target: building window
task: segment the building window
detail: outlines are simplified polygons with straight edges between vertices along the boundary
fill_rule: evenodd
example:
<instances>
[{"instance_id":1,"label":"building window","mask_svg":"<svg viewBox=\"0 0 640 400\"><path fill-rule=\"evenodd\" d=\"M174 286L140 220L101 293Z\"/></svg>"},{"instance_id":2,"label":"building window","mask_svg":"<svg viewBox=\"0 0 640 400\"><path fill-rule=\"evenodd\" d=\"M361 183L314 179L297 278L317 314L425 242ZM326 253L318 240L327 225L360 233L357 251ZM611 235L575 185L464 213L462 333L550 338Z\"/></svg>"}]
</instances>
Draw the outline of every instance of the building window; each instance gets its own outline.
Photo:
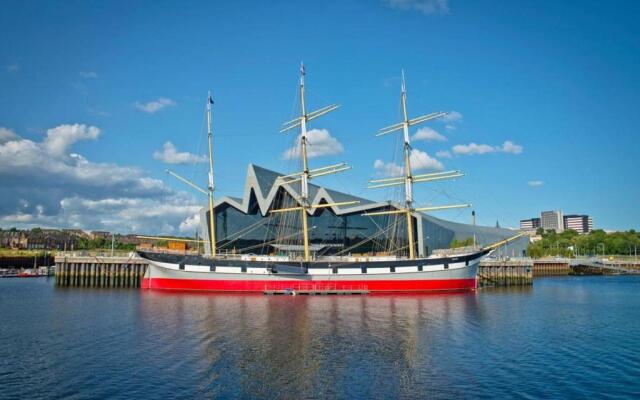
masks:
<instances>
[{"instance_id":1,"label":"building window","mask_svg":"<svg viewBox=\"0 0 640 400\"><path fill-rule=\"evenodd\" d=\"M444 264L444 269L449 269L449 264L447 263Z\"/></svg>"},{"instance_id":2,"label":"building window","mask_svg":"<svg viewBox=\"0 0 640 400\"><path fill-rule=\"evenodd\" d=\"M338 267L333 267L332 269L332 273L335 274L339 273L338 272Z\"/></svg>"},{"instance_id":3,"label":"building window","mask_svg":"<svg viewBox=\"0 0 640 400\"><path fill-rule=\"evenodd\" d=\"M423 266L421 265L418 266L418 271L422 272L423 270Z\"/></svg>"},{"instance_id":4,"label":"building window","mask_svg":"<svg viewBox=\"0 0 640 400\"><path fill-rule=\"evenodd\" d=\"M390 267L390 272L395 273L396 271L394 270L396 270L395 266L391 266L393 267Z\"/></svg>"},{"instance_id":5,"label":"building window","mask_svg":"<svg viewBox=\"0 0 640 400\"><path fill-rule=\"evenodd\" d=\"M247 272L247 268L246 266L242 266L241 268L241 272L245 273Z\"/></svg>"}]
</instances>

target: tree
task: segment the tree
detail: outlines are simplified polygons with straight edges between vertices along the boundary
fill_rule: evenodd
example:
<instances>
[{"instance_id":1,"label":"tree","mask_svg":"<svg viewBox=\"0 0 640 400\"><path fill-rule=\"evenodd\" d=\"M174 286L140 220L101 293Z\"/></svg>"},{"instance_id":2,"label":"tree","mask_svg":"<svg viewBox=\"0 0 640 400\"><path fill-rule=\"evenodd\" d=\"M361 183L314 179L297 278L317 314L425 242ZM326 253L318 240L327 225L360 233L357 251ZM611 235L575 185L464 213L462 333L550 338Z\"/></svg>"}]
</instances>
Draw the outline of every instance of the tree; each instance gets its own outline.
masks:
<instances>
[{"instance_id":1,"label":"tree","mask_svg":"<svg viewBox=\"0 0 640 400\"><path fill-rule=\"evenodd\" d=\"M450 246L450 248L456 248L472 246L474 245L474 240L471 236L471 238L467 238L465 239L459 240L455 238L451 241Z\"/></svg>"}]
</instances>

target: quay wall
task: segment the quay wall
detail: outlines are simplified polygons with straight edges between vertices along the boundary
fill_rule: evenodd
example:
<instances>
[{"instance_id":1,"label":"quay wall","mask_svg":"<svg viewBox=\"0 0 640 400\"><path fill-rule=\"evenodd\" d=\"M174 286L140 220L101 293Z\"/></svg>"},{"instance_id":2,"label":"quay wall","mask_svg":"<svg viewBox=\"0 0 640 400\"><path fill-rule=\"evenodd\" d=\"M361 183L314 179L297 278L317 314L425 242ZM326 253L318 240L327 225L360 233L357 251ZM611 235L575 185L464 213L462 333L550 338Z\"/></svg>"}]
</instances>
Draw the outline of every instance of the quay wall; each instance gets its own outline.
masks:
<instances>
[{"instance_id":1,"label":"quay wall","mask_svg":"<svg viewBox=\"0 0 640 400\"><path fill-rule=\"evenodd\" d=\"M533 284L533 261L529 259L519 260L484 259L480 264L478 271L478 287L489 286L527 286Z\"/></svg>"},{"instance_id":2,"label":"quay wall","mask_svg":"<svg viewBox=\"0 0 640 400\"><path fill-rule=\"evenodd\" d=\"M56 268L55 269L56 285L61 286L84 287L117 288L138 288L140 286L148 264L145 260L133 257L63 256L56 256L55 261Z\"/></svg>"}]
</instances>

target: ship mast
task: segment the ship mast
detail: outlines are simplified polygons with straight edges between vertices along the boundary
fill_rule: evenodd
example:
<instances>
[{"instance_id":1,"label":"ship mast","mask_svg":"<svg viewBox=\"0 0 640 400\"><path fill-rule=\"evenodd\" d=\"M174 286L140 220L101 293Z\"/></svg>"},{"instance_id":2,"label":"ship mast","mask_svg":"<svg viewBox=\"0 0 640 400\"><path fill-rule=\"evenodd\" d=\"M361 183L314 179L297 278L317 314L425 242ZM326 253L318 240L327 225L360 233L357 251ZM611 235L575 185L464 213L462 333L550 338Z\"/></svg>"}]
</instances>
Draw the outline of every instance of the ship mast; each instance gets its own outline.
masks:
<instances>
[{"instance_id":1,"label":"ship mast","mask_svg":"<svg viewBox=\"0 0 640 400\"><path fill-rule=\"evenodd\" d=\"M213 162L213 147L212 140L213 142L212 125L212 109L213 101L210 90L208 94L207 105L208 140L209 169L208 178L208 187L209 209L209 220L210 234L211 254L212 258L216 256L216 244L215 227L214 204L214 191L215 187L214 185Z\"/></svg>"},{"instance_id":2,"label":"ship mast","mask_svg":"<svg viewBox=\"0 0 640 400\"><path fill-rule=\"evenodd\" d=\"M359 201L352 201L323 204L311 205L309 201L308 185L311 179L319 176L331 174L347 170L351 167L343 163L313 169L309 169L307 147L308 143L307 128L307 123L311 120L328 113L338 108L340 106L333 104L309 113L307 113L305 100L305 76L306 74L304 64L301 64L299 85L300 107L301 115L294 119L283 124L283 127L280 132L285 132L299 126L300 128L299 144L303 170L299 172L285 176L280 177L282 183L289 184L300 181L301 188L299 202L299 206L282 209L272 210L269 212L274 213L294 211L301 212L303 243L304 253L303 258L306 263L311 260L309 241L308 214L311 210L336 206L350 205L357 204Z\"/></svg>"},{"instance_id":3,"label":"ship mast","mask_svg":"<svg viewBox=\"0 0 640 400\"><path fill-rule=\"evenodd\" d=\"M214 208L214 192L215 188L214 184L213 161L213 143L212 120L212 106L214 103L210 92L209 90L207 101L206 111L207 117L208 139L208 156L209 160L208 183L207 189L204 189L196 184L172 171L167 169L166 172L170 175L200 192L208 196L209 214L209 233L211 257L215 257L217 252L216 247L215 225Z\"/></svg>"},{"instance_id":4,"label":"ship mast","mask_svg":"<svg viewBox=\"0 0 640 400\"><path fill-rule=\"evenodd\" d=\"M302 115L300 127L301 127L300 140L301 154L303 165L303 169L301 177L301 203L302 207L300 211L301 213L302 221L304 253L304 260L308 261L310 257L308 227L308 219L307 210L309 205L308 200L308 187L309 175L307 155L307 131L306 127L307 117L305 102L304 82L305 74L304 64L301 64L300 77L300 99L301 115Z\"/></svg>"},{"instance_id":5,"label":"ship mast","mask_svg":"<svg viewBox=\"0 0 640 400\"><path fill-rule=\"evenodd\" d=\"M415 175L412 174L411 165L411 153L412 149L410 141L409 127L424 122L445 116L446 112L436 112L424 115L413 119L409 119L407 108L407 97L404 71L402 71L401 90L401 101L403 116L403 121L399 123L380 129L376 136L380 136L397 131L402 130L403 134L403 168L404 176L383 179L371 180L369 188L378 188L401 185L404 185L405 191L405 200L404 207L394 210L368 213L364 214L370 216L392 214L406 214L406 220L409 259L416 259L413 220L413 212L430 211L465 207L469 207L469 204L450 205L414 208L413 205L413 184L415 183L448 179L459 177L464 175L458 170L452 171Z\"/></svg>"}]
</instances>

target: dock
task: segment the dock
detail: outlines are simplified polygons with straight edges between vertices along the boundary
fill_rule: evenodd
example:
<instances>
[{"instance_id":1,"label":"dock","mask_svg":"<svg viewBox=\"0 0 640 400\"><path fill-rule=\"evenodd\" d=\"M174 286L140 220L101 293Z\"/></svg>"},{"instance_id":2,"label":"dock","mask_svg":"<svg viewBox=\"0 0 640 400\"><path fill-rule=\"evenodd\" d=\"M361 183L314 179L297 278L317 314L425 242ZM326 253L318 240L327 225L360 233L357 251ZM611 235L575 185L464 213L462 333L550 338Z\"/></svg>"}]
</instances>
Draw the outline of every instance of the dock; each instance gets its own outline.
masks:
<instances>
[{"instance_id":1,"label":"dock","mask_svg":"<svg viewBox=\"0 0 640 400\"><path fill-rule=\"evenodd\" d=\"M532 259L528 258L508 259L494 259L488 258L481 261L478 270L478 287L489 286L527 286L533 284L533 267L534 263Z\"/></svg>"},{"instance_id":2,"label":"dock","mask_svg":"<svg viewBox=\"0 0 640 400\"><path fill-rule=\"evenodd\" d=\"M533 262L533 273L535 277L550 276L564 276L568 275L572 273L571 265L568 259L538 259Z\"/></svg>"},{"instance_id":3,"label":"dock","mask_svg":"<svg viewBox=\"0 0 640 400\"><path fill-rule=\"evenodd\" d=\"M144 260L131 255L106 256L74 254L62 254L55 257L55 274L57 286L108 288L140 288L148 263Z\"/></svg>"},{"instance_id":4,"label":"dock","mask_svg":"<svg viewBox=\"0 0 640 400\"><path fill-rule=\"evenodd\" d=\"M478 286L531 286L535 278L546 276L632 274L640 274L640 261L633 259L609 259L593 258L564 258L542 259L520 258L499 259L487 258L481 261L478 270ZM56 254L55 261L55 271L56 285L71 287L122 288L139 288L148 265L147 261L137 257L132 253L117 254L112 257L108 254L86 254L82 252ZM369 294L367 286L359 286L351 288L343 288L309 285L294 285L290 287L265 287L263 293L269 295L299 294L304 295L344 295L349 294L360 295Z\"/></svg>"}]
</instances>

